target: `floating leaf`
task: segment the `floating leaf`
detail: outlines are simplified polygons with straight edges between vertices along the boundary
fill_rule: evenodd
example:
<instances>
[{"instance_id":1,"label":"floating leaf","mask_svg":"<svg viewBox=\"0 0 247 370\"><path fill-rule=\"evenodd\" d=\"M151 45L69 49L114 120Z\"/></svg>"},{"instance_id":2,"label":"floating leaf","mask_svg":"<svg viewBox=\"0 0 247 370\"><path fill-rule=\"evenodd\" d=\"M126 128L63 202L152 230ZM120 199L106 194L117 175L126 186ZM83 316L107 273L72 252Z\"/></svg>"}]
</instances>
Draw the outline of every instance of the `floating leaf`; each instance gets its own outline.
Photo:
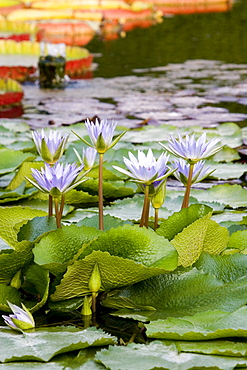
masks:
<instances>
[{"instance_id":1,"label":"floating leaf","mask_svg":"<svg viewBox=\"0 0 247 370\"><path fill-rule=\"evenodd\" d=\"M82 249L81 253L79 255L81 259L92 252L97 250L109 252L112 256L117 256L135 261L143 264L147 266L154 266L163 268L168 271L174 270L177 266L177 253L174 247L169 241L158 235L152 230L129 225L127 224L121 227L114 228L101 234L96 240L92 241L89 245Z\"/></svg>"},{"instance_id":2,"label":"floating leaf","mask_svg":"<svg viewBox=\"0 0 247 370\"><path fill-rule=\"evenodd\" d=\"M110 216L111 215L105 215L104 218L104 229L105 231L111 229L112 227L116 228L120 226L123 226L126 222L129 223L131 222L125 221L124 221L119 218ZM99 219L98 215L96 215L94 216L85 218L77 223L77 226L83 226L81 225L92 227L99 229Z\"/></svg>"},{"instance_id":3,"label":"floating leaf","mask_svg":"<svg viewBox=\"0 0 247 370\"><path fill-rule=\"evenodd\" d=\"M96 195L91 195L86 192L77 190L75 189L73 189L67 193L66 192L65 201L68 204L73 204L77 205L82 204L88 204L97 203L98 201L98 196Z\"/></svg>"},{"instance_id":4,"label":"floating leaf","mask_svg":"<svg viewBox=\"0 0 247 370\"><path fill-rule=\"evenodd\" d=\"M215 355L232 357L232 356L236 357L247 356L247 343L244 341L240 342L238 338L236 341L224 340L197 341L169 341L171 340L162 341L163 344L168 346L172 344L175 345L179 352L210 354Z\"/></svg>"},{"instance_id":5,"label":"floating leaf","mask_svg":"<svg viewBox=\"0 0 247 370\"><path fill-rule=\"evenodd\" d=\"M208 226L210 219L211 214L207 214L207 215L197 220L190 225L186 227L183 231L175 236L171 241L174 246L178 252L179 258L178 263L185 267L192 265L199 257L203 249L204 239L205 239Z\"/></svg>"},{"instance_id":6,"label":"floating leaf","mask_svg":"<svg viewBox=\"0 0 247 370\"><path fill-rule=\"evenodd\" d=\"M68 226L62 226L62 228L52 231L47 235L42 238L39 243L36 244L33 250L34 257L34 261L38 264L51 271L55 275L62 273L66 270L68 264L84 243L87 243L100 235L101 231L97 230L94 228L83 226L79 227L73 224Z\"/></svg>"},{"instance_id":7,"label":"floating leaf","mask_svg":"<svg viewBox=\"0 0 247 370\"><path fill-rule=\"evenodd\" d=\"M110 346L109 349L104 349L97 353L95 357L96 361L104 365L107 369L114 370L135 370L139 368L143 370L166 369L182 370L199 369L205 368L219 370L233 370L238 366L243 367L247 365L246 359L219 356L182 353L179 353L175 345L165 346L161 341L154 341L148 345L131 343L127 346Z\"/></svg>"},{"instance_id":8,"label":"floating leaf","mask_svg":"<svg viewBox=\"0 0 247 370\"><path fill-rule=\"evenodd\" d=\"M199 260L194 264L197 268L202 270L206 273L209 273L213 275L218 279L225 283L234 281L238 279L247 275L247 256L240 253L233 254L229 255L210 255L207 253L202 253Z\"/></svg>"},{"instance_id":9,"label":"floating leaf","mask_svg":"<svg viewBox=\"0 0 247 370\"><path fill-rule=\"evenodd\" d=\"M125 185L123 181L108 182L104 181L103 184L103 194L104 198L112 198L110 199L121 198L126 197L134 195L134 192L132 188L125 186L123 185ZM80 185L80 189L93 195L97 195L98 193L98 180L90 179Z\"/></svg>"},{"instance_id":10,"label":"floating leaf","mask_svg":"<svg viewBox=\"0 0 247 370\"><path fill-rule=\"evenodd\" d=\"M223 185L216 185L206 191L204 190L199 190L191 189L191 195L197 199L201 203L208 200L215 201L235 209L239 207L247 207L247 189L242 188L241 186L236 184L235 185L225 184Z\"/></svg>"},{"instance_id":11,"label":"floating leaf","mask_svg":"<svg viewBox=\"0 0 247 370\"><path fill-rule=\"evenodd\" d=\"M216 169L215 170L210 176L211 177L219 179L219 180L224 179L224 180L231 179L237 179L241 177L246 171L245 164L237 163L222 163L208 162L212 169Z\"/></svg>"},{"instance_id":12,"label":"floating leaf","mask_svg":"<svg viewBox=\"0 0 247 370\"><path fill-rule=\"evenodd\" d=\"M5 249L1 252L0 257L0 263L1 267L0 272L0 282L4 282L9 283L13 277L19 270L24 268L28 266L32 262L33 258L32 247L33 245L28 241L24 241L15 244L15 249Z\"/></svg>"},{"instance_id":13,"label":"floating leaf","mask_svg":"<svg viewBox=\"0 0 247 370\"><path fill-rule=\"evenodd\" d=\"M7 301L20 306L21 300L21 295L17 289L7 285L3 283L0 283L0 310L2 311L11 312L11 311L7 303Z\"/></svg>"},{"instance_id":14,"label":"floating leaf","mask_svg":"<svg viewBox=\"0 0 247 370\"><path fill-rule=\"evenodd\" d=\"M31 160L35 158L35 155L34 155L30 153L24 153L21 151L12 150L4 148L3 148L1 149L0 150L0 174L3 174L14 171L17 168L25 161L27 160ZM17 187L16 185L15 188Z\"/></svg>"},{"instance_id":15,"label":"floating leaf","mask_svg":"<svg viewBox=\"0 0 247 370\"><path fill-rule=\"evenodd\" d=\"M14 247L17 242L17 236L19 229L17 231L14 226L20 223L24 223L29 220L37 216L44 216L48 213L38 210L32 209L28 207L22 207L18 206L9 208L0 207L0 237L7 242L10 246ZM21 227L21 225L18 226Z\"/></svg>"},{"instance_id":16,"label":"floating leaf","mask_svg":"<svg viewBox=\"0 0 247 370\"><path fill-rule=\"evenodd\" d=\"M214 339L228 337L247 337L247 327L246 323L247 313L247 307L244 306L231 313L222 311L208 311L196 314L193 316L186 316L179 318L169 318L162 320L153 321L149 324L147 324L147 336L151 338L169 339L198 340Z\"/></svg>"},{"instance_id":17,"label":"floating leaf","mask_svg":"<svg viewBox=\"0 0 247 370\"><path fill-rule=\"evenodd\" d=\"M135 318L135 315L142 315L150 320L172 316L179 316L188 315L209 310L216 310L233 311L246 304L247 298L246 256L241 254L236 259L236 255L224 256L221 262L221 256L211 256L204 253L197 263L198 268L186 269L180 268L171 273L160 275L146 280L132 286L126 288L119 292L114 292L102 302L105 306L116 309L127 308L132 309L146 310L146 307L152 307L153 313L135 312L131 311L125 312L126 316ZM122 312L117 313L122 315Z\"/></svg>"},{"instance_id":18,"label":"floating leaf","mask_svg":"<svg viewBox=\"0 0 247 370\"><path fill-rule=\"evenodd\" d=\"M247 230L240 230L231 234L227 247L230 249L232 248L236 249L243 250L247 249Z\"/></svg>"},{"instance_id":19,"label":"floating leaf","mask_svg":"<svg viewBox=\"0 0 247 370\"><path fill-rule=\"evenodd\" d=\"M92 346L102 346L116 343L116 339L110 335L105 333L101 330L93 327L88 329L82 330L74 327L70 327L58 326L60 327L37 328L33 331L26 332L25 336L10 329L2 327L0 333L0 347L6 349L0 353L0 361L3 362L28 361L48 361L57 354L78 350Z\"/></svg>"},{"instance_id":20,"label":"floating leaf","mask_svg":"<svg viewBox=\"0 0 247 370\"><path fill-rule=\"evenodd\" d=\"M203 217L213 210L211 208L205 205L197 204L193 204L186 208L185 208L173 214L166 220L161 224L157 231L156 231L158 235L161 235L170 240L174 238L176 234L180 233L183 229L198 219Z\"/></svg>"},{"instance_id":21,"label":"floating leaf","mask_svg":"<svg viewBox=\"0 0 247 370\"><path fill-rule=\"evenodd\" d=\"M12 190L17 188L21 184L25 181L27 187L32 187L32 186L28 181L27 183L26 177L33 179L32 178L32 172L31 170L32 168L40 170L44 165L44 163L42 162L24 162L20 168L19 169L15 176L12 180L8 187L8 189Z\"/></svg>"},{"instance_id":22,"label":"floating leaf","mask_svg":"<svg viewBox=\"0 0 247 370\"><path fill-rule=\"evenodd\" d=\"M31 293L34 297L35 295L38 302L33 302L29 300L24 302L25 306L33 313L42 307L46 302L48 298L49 290L49 283L50 281L49 276L49 272L43 269L39 266L33 263L28 269L25 274L25 281L22 287L25 291Z\"/></svg>"},{"instance_id":23,"label":"floating leaf","mask_svg":"<svg viewBox=\"0 0 247 370\"><path fill-rule=\"evenodd\" d=\"M20 230L18 234L18 241L24 240L28 240L32 242L44 234L57 229L56 221L54 217L44 216L46 217L35 217L20 228Z\"/></svg>"},{"instance_id":24,"label":"floating leaf","mask_svg":"<svg viewBox=\"0 0 247 370\"><path fill-rule=\"evenodd\" d=\"M165 272L164 269L153 267L147 267L139 263L137 263L131 260L115 256L111 256L108 252L94 251L90 255L86 256L83 260L75 261L73 265L69 265L67 271L61 281L60 285L57 286L55 293L50 296L53 301L62 301L64 300L82 296L90 293L89 286L89 280L96 262L98 263L101 280L101 286L100 291L107 291L128 285Z\"/></svg>"}]
</instances>

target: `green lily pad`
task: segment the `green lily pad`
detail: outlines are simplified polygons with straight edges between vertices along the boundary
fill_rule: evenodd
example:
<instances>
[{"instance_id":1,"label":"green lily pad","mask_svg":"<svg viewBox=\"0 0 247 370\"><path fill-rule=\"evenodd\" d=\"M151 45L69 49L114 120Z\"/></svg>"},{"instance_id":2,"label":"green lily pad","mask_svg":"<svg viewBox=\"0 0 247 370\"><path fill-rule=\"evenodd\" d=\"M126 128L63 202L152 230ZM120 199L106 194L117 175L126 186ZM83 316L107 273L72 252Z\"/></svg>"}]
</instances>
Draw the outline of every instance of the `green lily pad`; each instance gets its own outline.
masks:
<instances>
[{"instance_id":1,"label":"green lily pad","mask_svg":"<svg viewBox=\"0 0 247 370\"><path fill-rule=\"evenodd\" d=\"M3 148L1 149L0 150L0 174L3 174L14 171L17 168L25 161L30 160L28 161L33 160L36 156L30 153L24 153L21 151L17 151L4 148Z\"/></svg>"},{"instance_id":2,"label":"green lily pad","mask_svg":"<svg viewBox=\"0 0 247 370\"><path fill-rule=\"evenodd\" d=\"M66 204L78 205L83 204L96 204L98 201L98 196L96 195L90 195L89 193L82 191L74 189L71 189L65 196L65 200Z\"/></svg>"},{"instance_id":3,"label":"green lily pad","mask_svg":"<svg viewBox=\"0 0 247 370\"><path fill-rule=\"evenodd\" d=\"M223 163L207 162L211 167L211 168L216 170L209 176L215 178L216 178L220 180L223 179L223 180L232 179L237 179L241 177L246 171L245 165L240 163Z\"/></svg>"},{"instance_id":4,"label":"green lily pad","mask_svg":"<svg viewBox=\"0 0 247 370\"><path fill-rule=\"evenodd\" d=\"M138 369L147 370L161 369L178 370L202 369L217 370L234 370L238 366L244 367L247 363L246 359L240 358L225 357L221 356L205 355L190 353L179 353L175 345L165 346L161 341L152 341L149 345L137 344L132 343L125 347L123 346L110 346L109 349L103 349L95 355L96 361L104 365L107 369L114 370L134 370Z\"/></svg>"},{"instance_id":5,"label":"green lily pad","mask_svg":"<svg viewBox=\"0 0 247 370\"><path fill-rule=\"evenodd\" d=\"M203 203L209 199L212 201L215 201L235 209L239 207L247 207L247 189L242 188L241 186L236 184L235 185L225 184L223 185L216 185L211 188L207 190L199 190L191 189L191 195L197 199L201 203Z\"/></svg>"},{"instance_id":6,"label":"green lily pad","mask_svg":"<svg viewBox=\"0 0 247 370\"><path fill-rule=\"evenodd\" d=\"M165 272L164 269L153 267L147 267L139 263L137 263L131 260L115 256L111 256L108 252L94 251L91 254L86 256L83 260L75 261L74 264L68 266L67 272L65 273L61 282L56 288L56 291L51 296L52 301L61 301L90 294L89 285L89 280L96 262L98 263L101 280L101 286L100 291L107 291L128 285Z\"/></svg>"},{"instance_id":7,"label":"green lily pad","mask_svg":"<svg viewBox=\"0 0 247 370\"><path fill-rule=\"evenodd\" d=\"M7 301L20 306L21 300L21 295L17 289L13 287L7 285L3 283L0 283L0 310L2 311L11 312L11 311L7 303Z\"/></svg>"},{"instance_id":8,"label":"green lily pad","mask_svg":"<svg viewBox=\"0 0 247 370\"><path fill-rule=\"evenodd\" d=\"M44 217L35 217L20 228L20 230L18 234L18 241L27 240L33 242L38 240L36 239L40 237L44 234L57 229L56 221L54 217L50 217L46 216Z\"/></svg>"},{"instance_id":9,"label":"green lily pad","mask_svg":"<svg viewBox=\"0 0 247 370\"><path fill-rule=\"evenodd\" d=\"M151 338L165 339L202 340L230 337L247 337L247 327L246 323L247 313L247 307L245 305L232 313L221 311L208 311L196 314L193 316L186 316L179 318L169 318L162 320L153 321L149 324L147 324L147 336Z\"/></svg>"},{"instance_id":10,"label":"green lily pad","mask_svg":"<svg viewBox=\"0 0 247 370\"><path fill-rule=\"evenodd\" d=\"M5 241L13 248L17 242L17 236L19 229L17 230L15 229L15 225L19 224L19 228L21 227L20 223L24 223L29 220L37 216L44 216L48 213L42 211L33 209L26 207L14 206L16 207L7 207L9 208L0 207L0 237Z\"/></svg>"},{"instance_id":11,"label":"green lily pad","mask_svg":"<svg viewBox=\"0 0 247 370\"><path fill-rule=\"evenodd\" d=\"M236 259L236 255L224 256L221 264L219 261L221 256L214 256L203 254L204 258L197 262L198 268L186 269L180 268L171 273L156 276L126 288L118 292L113 292L102 302L104 306L116 309L128 308L128 312L119 311L117 314L123 316L136 318L136 315L142 316L149 320L156 320L163 317L191 315L195 313L210 310L216 310L233 311L246 304L247 297L246 256L241 254ZM154 311L150 313L140 312L134 312L135 309L146 311L149 306Z\"/></svg>"},{"instance_id":12,"label":"green lily pad","mask_svg":"<svg viewBox=\"0 0 247 370\"><path fill-rule=\"evenodd\" d=\"M190 206L172 214L168 219L163 222L157 230L157 234L163 236L169 240L171 240L186 227L198 219L203 217L207 215L208 213L212 211L212 208L204 205L198 204L192 204Z\"/></svg>"},{"instance_id":13,"label":"green lily pad","mask_svg":"<svg viewBox=\"0 0 247 370\"><path fill-rule=\"evenodd\" d=\"M105 199L109 198L112 199L121 198L130 196L134 195L134 192L132 188L127 187L123 181L119 181L109 182L104 181L103 184L103 195ZM80 189L93 195L97 195L98 193L98 180L90 179L80 185Z\"/></svg>"},{"instance_id":14,"label":"green lily pad","mask_svg":"<svg viewBox=\"0 0 247 370\"><path fill-rule=\"evenodd\" d=\"M207 253L202 253L199 259L195 264L197 268L202 270L206 273L209 273L213 275L218 279L225 283L234 281L238 279L247 275L247 256L241 253L237 253L229 255L210 255Z\"/></svg>"},{"instance_id":15,"label":"green lily pad","mask_svg":"<svg viewBox=\"0 0 247 370\"><path fill-rule=\"evenodd\" d=\"M28 300L24 302L25 306L33 313L42 307L46 302L48 298L49 290L49 283L50 281L49 276L49 272L43 269L39 266L33 263L28 269L25 274L25 281L22 287L25 291L30 293L36 298L36 302Z\"/></svg>"},{"instance_id":16,"label":"green lily pad","mask_svg":"<svg viewBox=\"0 0 247 370\"><path fill-rule=\"evenodd\" d=\"M25 336L10 329L1 327L0 336L0 342L1 348L5 348L5 350L0 352L0 362L31 361L48 361L56 355L67 352L78 350L92 346L102 346L116 343L116 339L110 335L105 333L101 329L92 328L81 330L77 328L60 326L61 327L37 328L32 331L26 332Z\"/></svg>"},{"instance_id":17,"label":"green lily pad","mask_svg":"<svg viewBox=\"0 0 247 370\"><path fill-rule=\"evenodd\" d=\"M222 356L235 357L247 356L247 343L244 341L239 341L239 339L235 341L226 340L222 340L218 340L202 341L169 341L171 340L162 341L163 344L168 346L172 344L175 345L179 352L209 354Z\"/></svg>"},{"instance_id":18,"label":"green lily pad","mask_svg":"<svg viewBox=\"0 0 247 370\"><path fill-rule=\"evenodd\" d=\"M82 297L78 297L69 299L62 301L55 302L53 301L49 301L49 307L52 311L63 312L67 312L69 313L75 310L76 310L82 306L84 302L84 296Z\"/></svg>"},{"instance_id":19,"label":"green lily pad","mask_svg":"<svg viewBox=\"0 0 247 370\"><path fill-rule=\"evenodd\" d=\"M14 177L8 187L8 189L13 190L17 188L21 184L24 182L25 182L27 187L31 187L34 186L30 184L26 179L26 177L32 179L32 174L31 170L32 168L40 170L44 165L44 162L24 162L21 166L16 173L15 177Z\"/></svg>"},{"instance_id":20,"label":"green lily pad","mask_svg":"<svg viewBox=\"0 0 247 370\"><path fill-rule=\"evenodd\" d=\"M247 249L247 230L241 230L237 231L232 234L231 235L227 246L230 250L230 248L235 248L240 250L244 250Z\"/></svg>"},{"instance_id":21,"label":"green lily pad","mask_svg":"<svg viewBox=\"0 0 247 370\"><path fill-rule=\"evenodd\" d=\"M179 256L178 263L185 267L191 266L200 256L203 251L209 252L213 254L219 253L226 249L229 238L229 234L227 229L219 225L214 221L210 220L211 214L212 213L208 213L207 215L195 221L184 229L181 233L177 234L171 241L174 246L178 252Z\"/></svg>"},{"instance_id":22,"label":"green lily pad","mask_svg":"<svg viewBox=\"0 0 247 370\"><path fill-rule=\"evenodd\" d=\"M92 241L89 245L82 249L78 256L81 259L96 250L105 251L109 252L113 256L117 256L135 261L143 264L147 266L154 266L162 268L168 271L174 270L177 266L177 253L175 249L169 241L162 237L157 235L153 230L151 230L137 226L133 226L126 224L125 225L117 228L113 228L99 235L97 239Z\"/></svg>"},{"instance_id":23,"label":"green lily pad","mask_svg":"<svg viewBox=\"0 0 247 370\"><path fill-rule=\"evenodd\" d=\"M227 122L220 125L216 129L220 135L221 143L222 145L226 145L231 148L235 148L240 146L242 143L242 132L240 127L235 123L231 122Z\"/></svg>"},{"instance_id":24,"label":"green lily pad","mask_svg":"<svg viewBox=\"0 0 247 370\"><path fill-rule=\"evenodd\" d=\"M43 236L39 242L35 246L33 250L34 260L36 263L49 270L55 275L62 273L66 270L68 264L73 258L78 251L84 243L87 243L93 239L98 237L101 233L101 231L95 229L95 228L83 226L79 227L73 224L68 226L62 226L62 228L52 231L47 235Z\"/></svg>"},{"instance_id":25,"label":"green lily pad","mask_svg":"<svg viewBox=\"0 0 247 370\"><path fill-rule=\"evenodd\" d=\"M104 218L104 231L109 230L113 227L116 228L120 226L122 226L126 223L132 224L131 223L130 221L124 221L119 218L110 216L111 215L105 215ZM83 219L77 223L77 226L83 226L81 225L92 227L99 229L99 219L98 215L94 215L96 216L88 217L87 217Z\"/></svg>"},{"instance_id":26,"label":"green lily pad","mask_svg":"<svg viewBox=\"0 0 247 370\"><path fill-rule=\"evenodd\" d=\"M213 156L213 160L216 162L225 162L227 163L239 160L240 158L240 156L237 150L237 149L230 148L227 146L223 146L223 148Z\"/></svg>"},{"instance_id":27,"label":"green lily pad","mask_svg":"<svg viewBox=\"0 0 247 370\"><path fill-rule=\"evenodd\" d=\"M0 267L1 265L0 274L0 282L4 282L9 283L16 273L21 269L25 268L32 262L33 258L32 248L33 244L28 241L23 241L15 244L15 249L5 249L1 251L0 256Z\"/></svg>"}]
</instances>

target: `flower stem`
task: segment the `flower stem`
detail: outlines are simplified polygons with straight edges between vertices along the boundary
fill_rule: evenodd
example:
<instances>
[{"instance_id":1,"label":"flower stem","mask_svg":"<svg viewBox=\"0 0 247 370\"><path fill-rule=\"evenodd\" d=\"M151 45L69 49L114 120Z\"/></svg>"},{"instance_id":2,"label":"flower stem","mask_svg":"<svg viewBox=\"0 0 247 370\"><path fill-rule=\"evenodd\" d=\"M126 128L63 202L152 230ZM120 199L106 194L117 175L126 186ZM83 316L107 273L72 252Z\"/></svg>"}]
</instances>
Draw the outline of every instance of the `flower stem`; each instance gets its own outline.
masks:
<instances>
[{"instance_id":1,"label":"flower stem","mask_svg":"<svg viewBox=\"0 0 247 370\"><path fill-rule=\"evenodd\" d=\"M158 227L158 216L159 208L155 208L155 218L154 225L154 229L155 231Z\"/></svg>"},{"instance_id":2,"label":"flower stem","mask_svg":"<svg viewBox=\"0 0 247 370\"><path fill-rule=\"evenodd\" d=\"M53 201L52 195L49 194L49 201L48 214L50 218L53 214L53 203L52 205Z\"/></svg>"},{"instance_id":3,"label":"flower stem","mask_svg":"<svg viewBox=\"0 0 247 370\"><path fill-rule=\"evenodd\" d=\"M144 197L144 201L142 213L140 224L140 227L146 226L148 229L148 225L149 209L150 202L149 195L149 185L146 185L145 188Z\"/></svg>"},{"instance_id":4,"label":"flower stem","mask_svg":"<svg viewBox=\"0 0 247 370\"><path fill-rule=\"evenodd\" d=\"M191 190L192 178L193 174L194 164L190 164L189 174L188 179L186 190L185 192L183 201L181 209L186 208L188 208L189 204L190 188Z\"/></svg>"},{"instance_id":5,"label":"flower stem","mask_svg":"<svg viewBox=\"0 0 247 370\"><path fill-rule=\"evenodd\" d=\"M60 216L60 220L61 220L63 212L65 201L65 195L63 192L61 196L60 211L59 212Z\"/></svg>"},{"instance_id":6,"label":"flower stem","mask_svg":"<svg viewBox=\"0 0 247 370\"><path fill-rule=\"evenodd\" d=\"M92 292L92 313L95 313L96 311L96 303L97 293L96 292Z\"/></svg>"},{"instance_id":7,"label":"flower stem","mask_svg":"<svg viewBox=\"0 0 247 370\"><path fill-rule=\"evenodd\" d=\"M98 189L99 203L99 228L100 230L104 230L103 211L103 155L101 152L99 155L99 185Z\"/></svg>"},{"instance_id":8,"label":"flower stem","mask_svg":"<svg viewBox=\"0 0 247 370\"><path fill-rule=\"evenodd\" d=\"M58 198L54 198L55 208L55 214L56 218L57 228L61 228L61 218L58 206Z\"/></svg>"}]
</instances>

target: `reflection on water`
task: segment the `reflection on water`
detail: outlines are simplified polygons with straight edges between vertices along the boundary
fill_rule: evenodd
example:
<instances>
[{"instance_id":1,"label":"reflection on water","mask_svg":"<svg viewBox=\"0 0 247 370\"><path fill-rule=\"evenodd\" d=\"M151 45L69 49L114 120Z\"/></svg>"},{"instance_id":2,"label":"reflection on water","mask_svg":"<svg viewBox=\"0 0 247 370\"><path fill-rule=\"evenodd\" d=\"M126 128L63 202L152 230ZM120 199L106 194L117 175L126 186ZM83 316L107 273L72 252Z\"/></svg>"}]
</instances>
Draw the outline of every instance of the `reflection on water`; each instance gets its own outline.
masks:
<instances>
[{"instance_id":1,"label":"reflection on water","mask_svg":"<svg viewBox=\"0 0 247 370\"><path fill-rule=\"evenodd\" d=\"M133 74L133 69L138 69L159 66L163 66L169 63L180 63L190 59L200 59L217 60L230 63L246 63L247 59L247 30L246 26L247 18L247 0L240 0L235 2L231 10L224 12L210 13L182 14L170 17L165 17L163 22L147 29L136 29L127 34L126 38L121 38L107 42L103 42L96 38L87 45L88 50L101 56L94 59L98 66L94 73L95 77L111 77L128 75Z\"/></svg>"}]
</instances>

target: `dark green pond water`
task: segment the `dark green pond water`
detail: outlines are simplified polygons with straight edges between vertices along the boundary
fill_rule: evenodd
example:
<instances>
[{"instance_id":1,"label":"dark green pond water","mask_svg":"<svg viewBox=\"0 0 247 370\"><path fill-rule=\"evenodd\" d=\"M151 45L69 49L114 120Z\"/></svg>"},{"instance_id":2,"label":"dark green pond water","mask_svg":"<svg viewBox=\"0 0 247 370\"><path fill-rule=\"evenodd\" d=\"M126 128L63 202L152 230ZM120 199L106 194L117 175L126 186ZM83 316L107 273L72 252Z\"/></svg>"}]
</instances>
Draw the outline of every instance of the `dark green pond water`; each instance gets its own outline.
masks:
<instances>
[{"instance_id":1,"label":"dark green pond water","mask_svg":"<svg viewBox=\"0 0 247 370\"><path fill-rule=\"evenodd\" d=\"M112 41L102 42L96 38L89 43L86 47L93 53L99 53L102 55L94 60L99 64L93 75L96 77L103 77L108 78L133 74L133 70L158 66L164 66L170 63L182 63L189 59L196 59L217 60L229 63L247 63L247 0L239 0L234 3L232 10L228 12L184 15L178 15L171 17L166 17L163 22L147 29L136 29L127 33L126 38L120 38Z\"/></svg>"}]
</instances>

